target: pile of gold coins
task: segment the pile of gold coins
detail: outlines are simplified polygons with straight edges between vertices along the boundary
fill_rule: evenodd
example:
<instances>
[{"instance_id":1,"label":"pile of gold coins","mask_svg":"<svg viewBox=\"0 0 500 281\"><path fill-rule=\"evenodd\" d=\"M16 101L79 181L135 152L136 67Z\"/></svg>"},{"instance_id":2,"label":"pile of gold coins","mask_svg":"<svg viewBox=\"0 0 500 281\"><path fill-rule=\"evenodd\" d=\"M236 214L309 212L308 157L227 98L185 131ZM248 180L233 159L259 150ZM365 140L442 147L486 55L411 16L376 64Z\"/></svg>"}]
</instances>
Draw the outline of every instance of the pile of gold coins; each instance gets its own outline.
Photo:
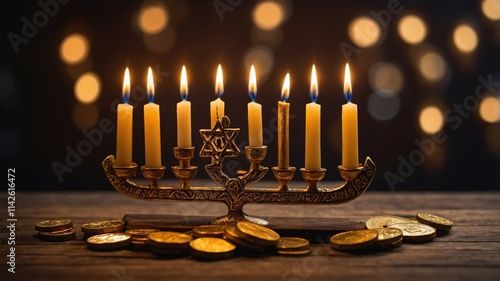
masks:
<instances>
[{"instance_id":1,"label":"pile of gold coins","mask_svg":"<svg viewBox=\"0 0 500 281\"><path fill-rule=\"evenodd\" d=\"M368 248L391 249L401 246L403 242L415 243L426 242L430 241L436 237L439 231L442 235L451 230L453 223L447 219L434 215L426 213L418 213L415 220L412 220L397 216L379 216L371 218L366 221L365 225L367 229L342 232L331 237L332 248L341 251L351 251L364 249Z\"/></svg>"},{"instance_id":2,"label":"pile of gold coins","mask_svg":"<svg viewBox=\"0 0 500 281\"><path fill-rule=\"evenodd\" d=\"M307 239L296 237L282 237L272 229L250 222L242 221L235 224L197 226L185 233L170 231L163 231L154 228L130 229L123 232L125 227L124 221L118 220L107 220L82 224L81 228L88 248L92 250L103 251L121 250L127 248L136 251L149 251L159 256L185 256L190 255L194 258L208 260L224 259L232 256L239 250L263 253L271 253L287 256L303 256L311 253L310 243ZM436 237L437 233L450 231L454 223L439 216L419 212L414 220L396 216L376 216L365 222L366 229L348 231L336 234L330 238L331 248L341 251L353 251L365 249L393 249L401 246L403 242L417 243L430 241ZM72 240L76 237L72 221L68 219L41 221L35 227L41 240L55 242Z\"/></svg>"},{"instance_id":3,"label":"pile of gold coins","mask_svg":"<svg viewBox=\"0 0 500 281\"><path fill-rule=\"evenodd\" d=\"M56 220L48 220L42 221L36 224L35 229L40 232L37 234L38 238L44 241L53 242L60 242L72 240L76 237L76 232L73 226L73 222L69 219L58 219Z\"/></svg>"}]
</instances>

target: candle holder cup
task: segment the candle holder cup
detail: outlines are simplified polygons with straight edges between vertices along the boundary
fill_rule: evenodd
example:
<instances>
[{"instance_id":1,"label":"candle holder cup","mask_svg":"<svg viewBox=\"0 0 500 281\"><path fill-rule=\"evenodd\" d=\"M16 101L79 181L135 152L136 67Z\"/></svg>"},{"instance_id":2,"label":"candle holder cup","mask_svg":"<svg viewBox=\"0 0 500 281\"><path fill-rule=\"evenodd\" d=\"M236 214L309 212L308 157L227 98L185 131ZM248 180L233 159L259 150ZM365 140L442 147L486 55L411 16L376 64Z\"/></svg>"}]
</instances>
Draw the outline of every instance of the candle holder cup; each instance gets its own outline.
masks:
<instances>
[{"instance_id":1,"label":"candle holder cup","mask_svg":"<svg viewBox=\"0 0 500 281\"><path fill-rule=\"evenodd\" d=\"M185 189L190 188L190 180L194 178L199 168L195 166L191 166L190 162L194 155L194 147L184 148L174 147L174 154L175 158L179 161L179 165L171 167L174 174L181 182L180 188Z\"/></svg>"},{"instance_id":2,"label":"candle holder cup","mask_svg":"<svg viewBox=\"0 0 500 281\"><path fill-rule=\"evenodd\" d=\"M158 183L161 178L163 178L166 168L167 167L163 166L156 168L150 168L145 166L141 166L141 170L144 177L145 178L150 181L150 182L148 187L152 189L156 189L159 187Z\"/></svg>"},{"instance_id":3,"label":"candle holder cup","mask_svg":"<svg viewBox=\"0 0 500 281\"><path fill-rule=\"evenodd\" d=\"M310 193L314 192L318 192L318 184L324 177L326 173L326 169L322 168L319 170L309 170L304 168L300 168L303 178L307 183L307 187L306 187L305 191Z\"/></svg>"},{"instance_id":4,"label":"candle holder cup","mask_svg":"<svg viewBox=\"0 0 500 281\"><path fill-rule=\"evenodd\" d=\"M127 166L119 166L113 165L113 169L115 173L118 178L128 179L136 176L137 167L138 167L136 163L131 163L131 165Z\"/></svg>"},{"instance_id":5,"label":"candle holder cup","mask_svg":"<svg viewBox=\"0 0 500 281\"><path fill-rule=\"evenodd\" d=\"M278 191L290 191L288 184L293 178L296 170L296 167L280 168L276 166L272 168L275 177L278 181L279 182Z\"/></svg>"},{"instance_id":6,"label":"candle holder cup","mask_svg":"<svg viewBox=\"0 0 500 281\"><path fill-rule=\"evenodd\" d=\"M200 150L199 157L211 157L211 162L204 167L207 173L213 181L220 186L206 186L194 187L190 186L190 181L195 175L198 168L190 165L190 161L194 156L194 148L174 148L174 155L179 161L179 165L172 167L174 173L181 182L181 187L159 186L158 182L164 175L165 167L153 168L141 167L143 176L151 182L148 186L138 184L129 179L135 175L137 165L128 167L115 167L115 157L111 155L105 158L102 164L108 179L115 189L129 197L145 200L170 202L185 201L201 201L222 202L227 205L229 211L226 215L212 219L211 223L215 224L224 223L232 223L244 220L266 225L266 220L249 216L243 212L243 206L248 203L265 204L303 204L314 205L329 204L334 205L346 203L359 197L370 185L376 172L376 167L373 161L367 156L363 165L356 169L345 169L339 166L339 171L345 182L342 186L318 188L318 182L322 180L326 173L326 169L315 171L301 169L302 175L307 184L306 189L290 189L287 184L293 177L295 170L294 166L284 169L273 167L274 174L279 183L279 187L255 187L251 185L262 179L269 169L261 165L266 155L267 147L245 147L245 154L250 163L249 169L243 174L233 177L228 176L223 170L223 163L226 158L238 156L240 152L235 140L240 128L231 128L229 119L225 116L218 120L212 129L201 129L200 133L203 140L203 146Z\"/></svg>"}]
</instances>

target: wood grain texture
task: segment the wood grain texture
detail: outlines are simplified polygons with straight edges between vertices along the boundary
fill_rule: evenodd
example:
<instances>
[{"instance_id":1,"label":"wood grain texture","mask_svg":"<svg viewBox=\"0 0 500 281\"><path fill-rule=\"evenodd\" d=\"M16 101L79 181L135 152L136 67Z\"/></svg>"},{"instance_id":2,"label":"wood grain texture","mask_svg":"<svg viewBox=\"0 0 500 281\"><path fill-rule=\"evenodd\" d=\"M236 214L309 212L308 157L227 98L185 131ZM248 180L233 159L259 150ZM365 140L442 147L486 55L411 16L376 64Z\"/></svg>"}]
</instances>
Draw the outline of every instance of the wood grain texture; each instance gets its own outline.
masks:
<instances>
[{"instance_id":1,"label":"wood grain texture","mask_svg":"<svg viewBox=\"0 0 500 281\"><path fill-rule=\"evenodd\" d=\"M6 263L8 233L5 228L6 212L0 213L3 225L0 235L0 253L4 257L0 269L0 280L114 280L118 281L159 280L310 280L435 280L439 281L486 280L500 280L500 193L394 193L368 192L352 202L337 206L300 206L250 205L244 208L248 214L269 218L270 222L282 231L288 230L304 236L319 230L311 239L313 252L310 256L294 258L270 255L240 255L232 259L212 262L200 262L187 257L172 259L161 259L148 252L137 252L126 250L111 252L97 252L86 249L80 229L82 223L103 219L121 219L126 214L144 214L151 218L175 218L177 224L183 225L182 221L194 224L226 212L225 205L214 203L166 203L148 202L132 199L115 192L81 192L53 193L47 192L27 193L17 192L16 197L16 274L8 273ZM421 210L448 218L455 223L451 232L426 244L406 244L392 251L376 252L344 253L333 250L325 243L330 235L345 227L359 228L369 218L376 215L391 214L412 217ZM72 218L77 229L77 240L60 243L39 241L35 236L34 225L39 221L54 218ZM7 201L6 196L1 196L2 203ZM302 225L310 231L300 230Z\"/></svg>"}]
</instances>

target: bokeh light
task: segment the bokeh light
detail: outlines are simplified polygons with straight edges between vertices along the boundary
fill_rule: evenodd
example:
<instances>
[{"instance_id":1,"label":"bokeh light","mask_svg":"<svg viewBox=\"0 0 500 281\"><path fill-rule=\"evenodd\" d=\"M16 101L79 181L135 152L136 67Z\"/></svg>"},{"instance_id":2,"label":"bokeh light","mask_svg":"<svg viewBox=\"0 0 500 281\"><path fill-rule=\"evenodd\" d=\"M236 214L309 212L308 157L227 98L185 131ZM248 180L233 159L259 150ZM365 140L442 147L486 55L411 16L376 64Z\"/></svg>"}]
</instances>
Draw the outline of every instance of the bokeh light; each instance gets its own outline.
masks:
<instances>
[{"instance_id":1,"label":"bokeh light","mask_svg":"<svg viewBox=\"0 0 500 281\"><path fill-rule=\"evenodd\" d=\"M76 99L81 103L87 104L92 103L98 98L101 90L101 82L99 77L96 73L88 72L81 75L77 80L74 87L74 91Z\"/></svg>"},{"instance_id":2,"label":"bokeh light","mask_svg":"<svg viewBox=\"0 0 500 281\"><path fill-rule=\"evenodd\" d=\"M257 80L260 82L264 82L268 77L274 65L274 56L271 50L266 47L258 46L250 49L245 53L244 58L243 65L244 63L244 68L248 71L253 63L254 67L255 65Z\"/></svg>"},{"instance_id":3,"label":"bokeh light","mask_svg":"<svg viewBox=\"0 0 500 281\"><path fill-rule=\"evenodd\" d=\"M490 19L491 20L500 20L500 0L483 0L481 6L482 11L486 18Z\"/></svg>"},{"instance_id":4,"label":"bokeh light","mask_svg":"<svg viewBox=\"0 0 500 281\"><path fill-rule=\"evenodd\" d=\"M423 54L420 58L418 64L418 68L423 77L432 82L438 81L444 78L447 69L445 61L443 57L439 54L435 52L431 51Z\"/></svg>"},{"instance_id":5,"label":"bokeh light","mask_svg":"<svg viewBox=\"0 0 500 281\"><path fill-rule=\"evenodd\" d=\"M156 5L151 5L149 6L143 7L140 11L138 19L138 24L141 31L147 34L155 34L159 33L164 30L168 23L169 18L167 11L164 6Z\"/></svg>"},{"instance_id":6,"label":"bokeh light","mask_svg":"<svg viewBox=\"0 0 500 281\"><path fill-rule=\"evenodd\" d=\"M387 96L386 94L382 94L378 92L373 92L370 96L368 100L368 110L371 116L376 119L382 121L386 121L391 119L396 116L400 109L400 100L399 96Z\"/></svg>"},{"instance_id":7,"label":"bokeh light","mask_svg":"<svg viewBox=\"0 0 500 281\"><path fill-rule=\"evenodd\" d=\"M272 30L276 28L282 24L284 20L285 16L285 9L281 3L274 1L264 1L257 4L254 9L252 15L253 21L256 26L263 30Z\"/></svg>"},{"instance_id":8,"label":"bokeh light","mask_svg":"<svg viewBox=\"0 0 500 281\"><path fill-rule=\"evenodd\" d=\"M86 37L80 34L72 34L64 39L60 47L60 56L63 61L68 64L77 64L81 62L87 58L89 51L89 45L88 41Z\"/></svg>"},{"instance_id":9,"label":"bokeh light","mask_svg":"<svg viewBox=\"0 0 500 281\"><path fill-rule=\"evenodd\" d=\"M419 117L419 121L420 127L422 131L429 134L433 134L439 132L442 128L444 124L444 117L442 111L436 106L425 106L421 111Z\"/></svg>"},{"instance_id":10,"label":"bokeh light","mask_svg":"<svg viewBox=\"0 0 500 281\"><path fill-rule=\"evenodd\" d=\"M356 44L359 47L363 48L372 46L378 43L381 37L381 31L380 27L376 21L369 17L363 17L359 17L353 20L349 25L348 30L348 34L352 42Z\"/></svg>"},{"instance_id":11,"label":"bokeh light","mask_svg":"<svg viewBox=\"0 0 500 281\"><path fill-rule=\"evenodd\" d=\"M80 129L90 129L96 126L99 118L99 114L97 106L94 104L82 104L80 103L75 105L73 109L72 116L73 121L76 127Z\"/></svg>"},{"instance_id":12,"label":"bokeh light","mask_svg":"<svg viewBox=\"0 0 500 281\"><path fill-rule=\"evenodd\" d=\"M418 44L422 42L425 38L427 34L427 27L423 20L419 17L415 15L405 15L399 22L398 26L398 30L399 34L403 40L409 44Z\"/></svg>"},{"instance_id":13,"label":"bokeh light","mask_svg":"<svg viewBox=\"0 0 500 281\"><path fill-rule=\"evenodd\" d=\"M381 62L382 63L377 63L372 66L369 73L369 78L370 84L374 90L378 92L382 95L394 95L399 93L404 84L404 77L402 72L400 68L394 64Z\"/></svg>"},{"instance_id":14,"label":"bokeh light","mask_svg":"<svg viewBox=\"0 0 500 281\"><path fill-rule=\"evenodd\" d=\"M500 121L500 100L499 98L490 96L483 99L480 104L479 111L481 118L486 122L491 123L495 123Z\"/></svg>"},{"instance_id":15,"label":"bokeh light","mask_svg":"<svg viewBox=\"0 0 500 281\"><path fill-rule=\"evenodd\" d=\"M461 24L454 29L453 36L453 41L455 45L458 50L465 53L469 53L475 50L477 46L478 42L478 36L475 30L470 26L465 24Z\"/></svg>"}]
</instances>

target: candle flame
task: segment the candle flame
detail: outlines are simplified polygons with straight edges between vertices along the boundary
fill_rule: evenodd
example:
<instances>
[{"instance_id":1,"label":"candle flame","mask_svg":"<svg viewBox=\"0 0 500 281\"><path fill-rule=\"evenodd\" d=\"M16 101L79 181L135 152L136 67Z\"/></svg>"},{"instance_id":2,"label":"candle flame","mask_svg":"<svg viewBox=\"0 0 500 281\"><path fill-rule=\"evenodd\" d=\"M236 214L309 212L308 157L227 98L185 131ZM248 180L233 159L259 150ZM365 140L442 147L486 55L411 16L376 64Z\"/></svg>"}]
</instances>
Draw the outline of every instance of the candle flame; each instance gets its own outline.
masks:
<instances>
[{"instance_id":1,"label":"candle flame","mask_svg":"<svg viewBox=\"0 0 500 281\"><path fill-rule=\"evenodd\" d=\"M344 88L344 96L347 101L347 102L351 102L352 98L352 86L351 82L350 69L348 63L346 63L345 71Z\"/></svg>"},{"instance_id":2,"label":"candle flame","mask_svg":"<svg viewBox=\"0 0 500 281\"><path fill-rule=\"evenodd\" d=\"M130 95L130 76L128 67L126 67L124 75L123 85L123 89L122 93L123 97L123 101L124 103L128 103Z\"/></svg>"},{"instance_id":3,"label":"candle flame","mask_svg":"<svg viewBox=\"0 0 500 281\"><path fill-rule=\"evenodd\" d=\"M180 90L181 99L184 100L186 100L188 95L188 87L186 69L184 65L183 65L181 73Z\"/></svg>"},{"instance_id":4,"label":"candle flame","mask_svg":"<svg viewBox=\"0 0 500 281\"><path fill-rule=\"evenodd\" d=\"M318 97L318 85L316 71L315 65L313 63L312 70L311 78L310 97L312 102L316 102Z\"/></svg>"},{"instance_id":5,"label":"candle flame","mask_svg":"<svg viewBox=\"0 0 500 281\"><path fill-rule=\"evenodd\" d=\"M148 100L150 103L154 102L154 93L155 89L154 88L154 84L153 75L151 67L148 68L147 83L147 88Z\"/></svg>"},{"instance_id":6,"label":"candle flame","mask_svg":"<svg viewBox=\"0 0 500 281\"><path fill-rule=\"evenodd\" d=\"M249 95L252 101L255 101L256 99L257 90L256 77L255 69L254 65L252 65L250 70L249 85Z\"/></svg>"},{"instance_id":7,"label":"candle flame","mask_svg":"<svg viewBox=\"0 0 500 281\"><path fill-rule=\"evenodd\" d=\"M217 70L216 80L215 89L215 93L219 99L220 98L221 98L223 94L224 90L223 79L223 75L221 66L219 63Z\"/></svg>"},{"instance_id":8,"label":"candle flame","mask_svg":"<svg viewBox=\"0 0 500 281\"><path fill-rule=\"evenodd\" d=\"M287 73L283 84L281 97L282 101L286 102L287 101L289 97L290 87L290 77L289 73Z\"/></svg>"}]
</instances>

